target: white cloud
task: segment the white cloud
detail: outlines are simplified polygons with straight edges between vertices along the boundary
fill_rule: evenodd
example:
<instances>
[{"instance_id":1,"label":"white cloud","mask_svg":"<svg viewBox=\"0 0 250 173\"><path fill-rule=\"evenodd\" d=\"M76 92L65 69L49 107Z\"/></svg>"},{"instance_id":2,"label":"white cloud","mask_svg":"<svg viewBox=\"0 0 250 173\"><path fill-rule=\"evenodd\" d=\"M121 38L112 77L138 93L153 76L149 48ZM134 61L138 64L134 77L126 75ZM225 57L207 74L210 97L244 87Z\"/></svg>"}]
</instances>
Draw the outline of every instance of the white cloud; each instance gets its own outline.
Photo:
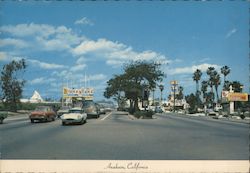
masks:
<instances>
[{"instance_id":1,"label":"white cloud","mask_svg":"<svg viewBox=\"0 0 250 173\"><path fill-rule=\"evenodd\" d=\"M86 64L84 63L88 60L84 57L81 57L77 59L76 64L80 65L81 64Z\"/></svg>"},{"instance_id":2,"label":"white cloud","mask_svg":"<svg viewBox=\"0 0 250 173\"><path fill-rule=\"evenodd\" d=\"M0 27L0 31L3 32L8 33L14 36L23 37L35 35L39 35L44 37L48 37L50 35L55 33L56 31L54 27L49 25L43 24L37 24L32 23L28 24L19 24L15 26L11 25L7 25Z\"/></svg>"},{"instance_id":3,"label":"white cloud","mask_svg":"<svg viewBox=\"0 0 250 173\"><path fill-rule=\"evenodd\" d=\"M41 61L31 59L27 59L27 61L28 61L33 64L33 65L38 66L43 69L59 69L66 68L66 66L52 63L41 62Z\"/></svg>"},{"instance_id":4,"label":"white cloud","mask_svg":"<svg viewBox=\"0 0 250 173\"><path fill-rule=\"evenodd\" d=\"M202 63L204 62L212 60L209 58L204 58L198 61Z\"/></svg>"},{"instance_id":5,"label":"white cloud","mask_svg":"<svg viewBox=\"0 0 250 173\"><path fill-rule=\"evenodd\" d=\"M0 47L11 46L13 46L17 48L23 48L28 47L28 43L25 42L25 41L17 39L9 38L5 38L7 39L0 39Z\"/></svg>"},{"instance_id":6,"label":"white cloud","mask_svg":"<svg viewBox=\"0 0 250 173\"><path fill-rule=\"evenodd\" d=\"M50 25L44 24L36 24L32 23L30 24L9 25L1 26L0 28L0 32L7 33L13 36L18 37L26 38L29 45L33 45L33 49L39 48L39 50L52 51L60 51L65 50L71 52L71 47L78 45L84 40L86 39L85 37L81 36L78 35L71 30L71 29L64 26L58 26L58 27ZM22 43L16 39L14 40L5 40L5 42L8 41L8 44L15 44L13 43L15 40L16 45L20 46L24 46L25 45L22 41Z\"/></svg>"},{"instance_id":7,"label":"white cloud","mask_svg":"<svg viewBox=\"0 0 250 173\"><path fill-rule=\"evenodd\" d=\"M205 64L195 65L194 65L190 67L184 67L178 68L168 69L167 75L168 74L174 75L177 74L184 74L193 73L196 69L200 69L203 72L207 72L205 71L209 68L207 67L213 67L217 70L220 69L221 66L215 64L211 64L203 63Z\"/></svg>"},{"instance_id":8,"label":"white cloud","mask_svg":"<svg viewBox=\"0 0 250 173\"><path fill-rule=\"evenodd\" d=\"M228 38L232 36L233 34L237 32L237 29L235 28L231 30L227 33L226 38Z\"/></svg>"},{"instance_id":9,"label":"white cloud","mask_svg":"<svg viewBox=\"0 0 250 173\"><path fill-rule=\"evenodd\" d=\"M86 66L86 64L78 64L70 68L70 71L75 72L84 70Z\"/></svg>"},{"instance_id":10,"label":"white cloud","mask_svg":"<svg viewBox=\"0 0 250 173\"><path fill-rule=\"evenodd\" d=\"M41 84L48 84L57 80L53 78L49 78L49 79L46 77L41 77L34 79L28 82L32 85Z\"/></svg>"},{"instance_id":11,"label":"white cloud","mask_svg":"<svg viewBox=\"0 0 250 173\"><path fill-rule=\"evenodd\" d=\"M88 19L89 18L84 17L80 19L75 21L75 24L88 25L94 25L93 22Z\"/></svg>"},{"instance_id":12,"label":"white cloud","mask_svg":"<svg viewBox=\"0 0 250 173\"><path fill-rule=\"evenodd\" d=\"M0 61L6 61L7 60L7 56L6 52L0 52Z\"/></svg>"},{"instance_id":13,"label":"white cloud","mask_svg":"<svg viewBox=\"0 0 250 173\"><path fill-rule=\"evenodd\" d=\"M109 65L116 66L118 66L128 61L143 60L163 61L167 61L167 58L163 55L159 53L149 50L148 50L141 52L137 52L132 49L132 47L118 42L115 42L101 38L103 39L98 39L97 41L89 40L84 41L79 45L77 47L73 49L73 54L78 55L76 56L85 55L93 55L96 57L102 58L107 61L105 62Z\"/></svg>"},{"instance_id":14,"label":"white cloud","mask_svg":"<svg viewBox=\"0 0 250 173\"><path fill-rule=\"evenodd\" d=\"M108 77L106 75L102 74L94 74L96 75L91 75L87 77L87 80L90 81L95 81L104 80Z\"/></svg>"}]
</instances>

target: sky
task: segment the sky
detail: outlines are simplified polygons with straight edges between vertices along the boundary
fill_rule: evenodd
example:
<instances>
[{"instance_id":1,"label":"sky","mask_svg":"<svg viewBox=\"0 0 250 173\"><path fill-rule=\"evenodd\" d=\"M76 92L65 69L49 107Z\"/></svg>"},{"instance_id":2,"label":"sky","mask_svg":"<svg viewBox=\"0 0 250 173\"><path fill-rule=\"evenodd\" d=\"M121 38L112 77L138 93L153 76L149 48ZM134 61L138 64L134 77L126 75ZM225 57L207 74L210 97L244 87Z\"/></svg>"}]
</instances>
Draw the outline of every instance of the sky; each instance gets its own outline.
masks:
<instances>
[{"instance_id":1,"label":"sky","mask_svg":"<svg viewBox=\"0 0 250 173\"><path fill-rule=\"evenodd\" d=\"M158 62L162 63L161 69L166 75L162 83L164 85L163 98L167 98L170 92L170 81L177 80L184 89L185 95L195 92L196 86L192 78L193 73L198 67L203 73L201 80L207 80L206 68L213 66L219 73L221 67L227 65L232 70L226 79L232 81L236 80L244 85L244 92L249 92L249 3L245 1L150 1L108 1L99 2L91 1L87 2L83 1L0 1L0 69L6 64L13 60L25 59L28 66L23 77L27 81L24 88L23 97L30 98L36 89L43 98L60 99L62 95L62 86L78 88L85 87L94 87L94 100L100 100L104 99L103 93L107 85L107 81L115 75L123 73L124 64L139 60ZM160 92L157 88L155 96L160 98Z\"/></svg>"}]
</instances>

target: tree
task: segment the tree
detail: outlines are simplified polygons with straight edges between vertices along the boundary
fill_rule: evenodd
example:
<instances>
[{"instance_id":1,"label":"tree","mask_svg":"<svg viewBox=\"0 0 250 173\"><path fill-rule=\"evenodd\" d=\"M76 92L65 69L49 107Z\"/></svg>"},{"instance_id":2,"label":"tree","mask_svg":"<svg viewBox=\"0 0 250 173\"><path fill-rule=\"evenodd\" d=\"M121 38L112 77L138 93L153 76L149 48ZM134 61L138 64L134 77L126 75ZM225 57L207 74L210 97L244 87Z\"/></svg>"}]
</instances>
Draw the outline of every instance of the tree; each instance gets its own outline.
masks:
<instances>
[{"instance_id":1,"label":"tree","mask_svg":"<svg viewBox=\"0 0 250 173\"><path fill-rule=\"evenodd\" d=\"M196 96L192 93L191 94L186 96L185 98L190 107L189 108L189 112L192 113L193 113L197 112L197 107L198 101Z\"/></svg>"},{"instance_id":2,"label":"tree","mask_svg":"<svg viewBox=\"0 0 250 173\"><path fill-rule=\"evenodd\" d=\"M128 64L125 64L124 69L124 73L120 75L117 76L121 78L121 80L118 79L120 78L114 78L110 79L107 83L108 85L106 89L105 88L104 96L107 98L113 97L119 95L117 94L121 91L125 93L125 97L130 101L130 110L132 113L138 110L139 110L138 105L138 101L142 99L142 90L145 84L146 84L149 90L156 88L157 82L161 82L164 76L164 74L160 69L160 64L150 62L142 61L136 61Z\"/></svg>"},{"instance_id":3,"label":"tree","mask_svg":"<svg viewBox=\"0 0 250 173\"><path fill-rule=\"evenodd\" d=\"M193 80L196 81L196 95L198 95L199 85L199 81L201 78L202 74L201 70L197 69L194 73L193 76Z\"/></svg>"},{"instance_id":4,"label":"tree","mask_svg":"<svg viewBox=\"0 0 250 173\"><path fill-rule=\"evenodd\" d=\"M221 68L221 72L224 76L224 84L225 86L226 77L230 72L230 68L228 66L224 66Z\"/></svg>"},{"instance_id":5,"label":"tree","mask_svg":"<svg viewBox=\"0 0 250 173\"><path fill-rule=\"evenodd\" d=\"M115 75L114 78L110 79L107 83L108 85L106 89L105 88L104 96L107 98L113 97L116 102L117 100L118 106L119 108L123 108L123 103L125 100L124 101L124 96L121 95L122 91L124 91L124 88L123 83L125 83L126 79L124 75Z\"/></svg>"},{"instance_id":6,"label":"tree","mask_svg":"<svg viewBox=\"0 0 250 173\"><path fill-rule=\"evenodd\" d=\"M17 61L14 60L12 61L8 64L4 65L2 70L1 73L1 86L4 104L6 108L12 111L17 111L17 106L20 102L20 100L22 96L23 89L25 82L26 81L22 79L23 72L25 72L26 67L26 63L24 59Z\"/></svg>"},{"instance_id":7,"label":"tree","mask_svg":"<svg viewBox=\"0 0 250 173\"><path fill-rule=\"evenodd\" d=\"M219 101L218 88L218 87L221 83L220 79L220 75L218 73L214 76L213 81L215 87L217 99L217 104Z\"/></svg>"},{"instance_id":8,"label":"tree","mask_svg":"<svg viewBox=\"0 0 250 173\"><path fill-rule=\"evenodd\" d=\"M182 100L184 97L183 92L184 88L181 86L179 86L178 90L178 94L176 96L177 101L178 100Z\"/></svg>"},{"instance_id":9,"label":"tree","mask_svg":"<svg viewBox=\"0 0 250 173\"><path fill-rule=\"evenodd\" d=\"M203 95L203 103L207 102L206 101L206 96L208 95L206 95L208 84L208 82L206 81L202 81L201 90L201 91Z\"/></svg>"},{"instance_id":10,"label":"tree","mask_svg":"<svg viewBox=\"0 0 250 173\"><path fill-rule=\"evenodd\" d=\"M208 67L207 71L207 75L209 75L209 79L208 84L210 86L211 90L210 92L212 93L209 95L213 95L213 97L210 98L214 99L214 97L213 86L216 84L214 82L216 81L214 79L217 73L218 72L216 72L214 67ZM213 99L212 102L214 101Z\"/></svg>"},{"instance_id":11,"label":"tree","mask_svg":"<svg viewBox=\"0 0 250 173\"><path fill-rule=\"evenodd\" d=\"M230 89L230 81L227 81L227 79L224 83L223 89L227 91L231 90Z\"/></svg>"},{"instance_id":12,"label":"tree","mask_svg":"<svg viewBox=\"0 0 250 173\"><path fill-rule=\"evenodd\" d=\"M234 92L242 92L243 90L243 84L242 84L238 81L237 81L230 82L230 85L232 85Z\"/></svg>"},{"instance_id":13,"label":"tree","mask_svg":"<svg viewBox=\"0 0 250 173\"><path fill-rule=\"evenodd\" d=\"M159 88L161 92L161 105L162 103L162 93L164 89L164 87L161 83L159 86Z\"/></svg>"}]
</instances>

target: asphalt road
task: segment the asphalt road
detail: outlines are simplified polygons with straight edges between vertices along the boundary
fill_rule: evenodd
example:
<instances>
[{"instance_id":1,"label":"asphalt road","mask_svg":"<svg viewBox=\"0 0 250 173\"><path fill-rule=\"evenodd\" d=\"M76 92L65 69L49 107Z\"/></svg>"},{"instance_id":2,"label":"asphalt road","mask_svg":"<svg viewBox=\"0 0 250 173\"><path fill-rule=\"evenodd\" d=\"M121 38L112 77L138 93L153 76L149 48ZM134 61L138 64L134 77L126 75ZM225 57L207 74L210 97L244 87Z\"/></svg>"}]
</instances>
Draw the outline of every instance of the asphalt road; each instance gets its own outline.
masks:
<instances>
[{"instance_id":1,"label":"asphalt road","mask_svg":"<svg viewBox=\"0 0 250 173\"><path fill-rule=\"evenodd\" d=\"M107 115L103 115L98 119L88 119L87 123L83 125L72 125L62 126L59 119L53 122L32 124L25 116L17 119L7 119L0 126L0 143L1 159L48 159L69 160L73 159L88 160L249 160L249 124L230 122L215 120L210 120L203 118L190 118L177 116L169 114L159 114L155 115L154 119L132 119L126 114L119 112L113 112Z\"/></svg>"}]
</instances>

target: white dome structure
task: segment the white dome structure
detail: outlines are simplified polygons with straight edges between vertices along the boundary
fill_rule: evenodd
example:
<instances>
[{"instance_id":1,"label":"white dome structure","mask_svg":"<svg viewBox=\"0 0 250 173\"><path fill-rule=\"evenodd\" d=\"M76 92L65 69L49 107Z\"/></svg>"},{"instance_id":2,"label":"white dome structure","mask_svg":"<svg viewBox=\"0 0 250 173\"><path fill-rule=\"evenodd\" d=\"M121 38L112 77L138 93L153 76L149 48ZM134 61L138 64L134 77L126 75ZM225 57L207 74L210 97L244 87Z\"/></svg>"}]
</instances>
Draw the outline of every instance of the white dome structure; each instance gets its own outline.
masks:
<instances>
[{"instance_id":1,"label":"white dome structure","mask_svg":"<svg viewBox=\"0 0 250 173\"><path fill-rule=\"evenodd\" d=\"M30 102L33 103L38 103L43 102L43 100L39 93L35 90L32 97L30 98Z\"/></svg>"}]
</instances>

